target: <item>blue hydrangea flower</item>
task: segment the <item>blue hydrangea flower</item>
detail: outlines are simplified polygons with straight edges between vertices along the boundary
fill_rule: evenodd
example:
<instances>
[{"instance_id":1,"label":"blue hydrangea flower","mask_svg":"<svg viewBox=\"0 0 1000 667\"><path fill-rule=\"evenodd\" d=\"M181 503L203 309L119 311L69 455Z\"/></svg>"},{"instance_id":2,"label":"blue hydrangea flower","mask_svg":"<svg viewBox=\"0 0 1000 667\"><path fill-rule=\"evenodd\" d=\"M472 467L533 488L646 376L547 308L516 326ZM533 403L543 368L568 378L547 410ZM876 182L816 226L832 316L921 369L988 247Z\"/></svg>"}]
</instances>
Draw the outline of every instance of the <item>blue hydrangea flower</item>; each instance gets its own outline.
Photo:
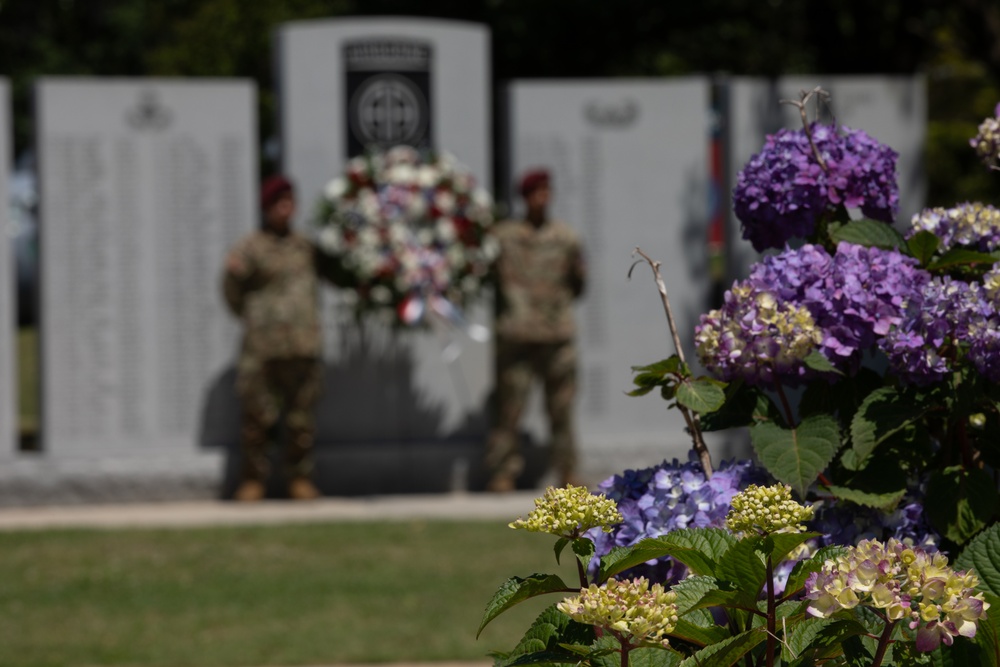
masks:
<instances>
[{"instance_id":1,"label":"blue hydrangea flower","mask_svg":"<svg viewBox=\"0 0 1000 667\"><path fill-rule=\"evenodd\" d=\"M790 130L784 129L768 137L761 152L753 156L740 172L733 193L734 211L742 224L743 238L750 240L757 251L781 247L794 238L807 238L812 235L820 218L841 206L851 209L859 208L867 217L889 223L894 220L898 209L898 189L895 173L897 154L862 131L814 123L808 127L816 150L811 146L806 129Z\"/></svg>"},{"instance_id":2,"label":"blue hydrangea flower","mask_svg":"<svg viewBox=\"0 0 1000 667\"><path fill-rule=\"evenodd\" d=\"M630 546L645 538L661 536L678 529L700 527L724 527L732 498L750 483L765 484L770 482L766 472L747 461L724 461L713 474L711 480L707 480L696 455L692 450L688 462L682 463L676 459L642 470L628 470L601 483L596 491L616 501L624 521L609 533L592 530L585 535L595 543L595 555L591 568L596 571L598 559L617 546ZM687 572L685 565L668 558L655 560L623 573L621 577L645 576L652 581L663 583L679 581Z\"/></svg>"}]
</instances>

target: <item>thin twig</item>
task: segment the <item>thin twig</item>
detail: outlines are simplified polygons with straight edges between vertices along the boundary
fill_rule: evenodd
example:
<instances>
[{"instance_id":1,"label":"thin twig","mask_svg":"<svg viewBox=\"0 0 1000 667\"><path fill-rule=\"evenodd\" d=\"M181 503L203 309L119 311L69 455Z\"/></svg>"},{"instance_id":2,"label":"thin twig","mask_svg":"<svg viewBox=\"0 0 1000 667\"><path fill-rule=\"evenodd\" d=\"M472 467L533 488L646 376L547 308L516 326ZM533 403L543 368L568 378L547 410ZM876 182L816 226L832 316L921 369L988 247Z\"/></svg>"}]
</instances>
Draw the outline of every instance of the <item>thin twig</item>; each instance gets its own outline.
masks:
<instances>
[{"instance_id":1,"label":"thin twig","mask_svg":"<svg viewBox=\"0 0 1000 667\"><path fill-rule=\"evenodd\" d=\"M828 92L818 86L810 91L800 91L800 98L798 101L784 99L780 100L780 104L788 104L797 107L799 110L802 123L808 140L813 153L821 167L824 171L828 171L827 166L816 146L813 139L808 120L806 107L809 101L813 96L817 96L817 120L819 116L819 99L829 103L830 95Z\"/></svg>"},{"instance_id":2,"label":"thin twig","mask_svg":"<svg viewBox=\"0 0 1000 667\"><path fill-rule=\"evenodd\" d=\"M664 309L676 352L682 364L686 367L685 357L680 338L669 301L667 289L660 272L661 263L651 258L638 247L633 250L633 255L638 255L651 267ZM697 415L690 412L685 406L678 403L677 406L686 421L692 437L694 448L701 462L706 478L710 479L713 473L711 457L701 431Z\"/></svg>"}]
</instances>

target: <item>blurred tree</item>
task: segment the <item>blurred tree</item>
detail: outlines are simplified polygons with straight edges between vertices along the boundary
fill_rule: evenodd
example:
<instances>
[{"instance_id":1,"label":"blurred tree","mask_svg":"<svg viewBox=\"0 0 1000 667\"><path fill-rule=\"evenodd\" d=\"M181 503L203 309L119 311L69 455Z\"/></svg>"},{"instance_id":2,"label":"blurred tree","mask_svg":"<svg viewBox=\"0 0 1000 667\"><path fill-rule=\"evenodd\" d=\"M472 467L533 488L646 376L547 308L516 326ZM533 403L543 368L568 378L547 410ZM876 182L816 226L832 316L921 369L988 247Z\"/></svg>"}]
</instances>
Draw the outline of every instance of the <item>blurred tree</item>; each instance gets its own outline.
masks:
<instances>
[{"instance_id":1,"label":"blurred tree","mask_svg":"<svg viewBox=\"0 0 1000 667\"><path fill-rule=\"evenodd\" d=\"M658 3L642 0L421 0L271 0L262 3L243 0L0 0L0 72L14 79L17 148L26 148L31 135L30 94L32 79L44 74L243 76L257 80L261 95L261 137L274 135L274 89L271 41L275 26L290 20L353 15L408 15L441 17L485 23L492 30L494 78L681 75L705 72L774 76L784 73L927 73L930 84L932 122L963 123L967 126L932 127L930 153L940 165L966 161L956 139L992 110L1000 84L1000 3L995 0L882 0L876 4L865 0L703 0L697 3Z\"/></svg>"}]
</instances>

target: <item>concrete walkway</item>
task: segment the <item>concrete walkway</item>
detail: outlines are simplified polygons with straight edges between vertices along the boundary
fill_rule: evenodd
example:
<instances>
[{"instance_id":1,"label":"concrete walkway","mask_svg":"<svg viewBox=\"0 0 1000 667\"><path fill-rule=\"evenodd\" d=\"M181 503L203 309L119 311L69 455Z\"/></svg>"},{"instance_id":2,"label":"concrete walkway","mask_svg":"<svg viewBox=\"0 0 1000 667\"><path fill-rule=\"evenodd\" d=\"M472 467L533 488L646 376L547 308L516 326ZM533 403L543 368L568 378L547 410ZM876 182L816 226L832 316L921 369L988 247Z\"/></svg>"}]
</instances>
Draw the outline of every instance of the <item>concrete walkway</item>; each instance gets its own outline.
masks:
<instances>
[{"instance_id":1,"label":"concrete walkway","mask_svg":"<svg viewBox=\"0 0 1000 667\"><path fill-rule=\"evenodd\" d=\"M199 501L13 508L0 508L0 531L63 528L137 528L267 524L284 523L429 519L434 520L492 520L508 522L525 515L534 507L533 501L542 491L526 491L504 494L473 494L465 493L426 495L354 497L333 497L303 502L271 500L243 504L230 501Z\"/></svg>"}]
</instances>

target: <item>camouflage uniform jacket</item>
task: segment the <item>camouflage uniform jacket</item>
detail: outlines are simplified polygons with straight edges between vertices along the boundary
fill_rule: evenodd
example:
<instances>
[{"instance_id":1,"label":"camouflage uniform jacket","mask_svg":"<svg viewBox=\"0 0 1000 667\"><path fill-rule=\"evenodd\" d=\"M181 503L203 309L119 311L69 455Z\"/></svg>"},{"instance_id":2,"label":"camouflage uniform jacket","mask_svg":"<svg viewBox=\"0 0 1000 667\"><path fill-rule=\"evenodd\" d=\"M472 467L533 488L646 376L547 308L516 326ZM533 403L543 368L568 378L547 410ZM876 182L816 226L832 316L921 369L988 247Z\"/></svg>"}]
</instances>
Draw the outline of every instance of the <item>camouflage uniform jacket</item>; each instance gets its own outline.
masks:
<instances>
[{"instance_id":1,"label":"camouflage uniform jacket","mask_svg":"<svg viewBox=\"0 0 1000 667\"><path fill-rule=\"evenodd\" d=\"M576 335L572 301L584 291L585 275L582 248L577 235L567 224L559 221L548 221L537 229L527 221L508 220L495 225L491 232L499 243L500 251L495 267L498 284L496 330L499 338L517 342L557 342L571 340Z\"/></svg>"},{"instance_id":2,"label":"camouflage uniform jacket","mask_svg":"<svg viewBox=\"0 0 1000 667\"><path fill-rule=\"evenodd\" d=\"M224 274L223 289L226 301L233 313L242 320L245 331L242 350L242 358L257 360L320 357L322 344L321 328L318 310L318 276L320 261L318 250L309 239L293 232L283 237L261 230L241 239L230 251L233 263L242 269L237 272L227 269Z\"/></svg>"}]
</instances>

